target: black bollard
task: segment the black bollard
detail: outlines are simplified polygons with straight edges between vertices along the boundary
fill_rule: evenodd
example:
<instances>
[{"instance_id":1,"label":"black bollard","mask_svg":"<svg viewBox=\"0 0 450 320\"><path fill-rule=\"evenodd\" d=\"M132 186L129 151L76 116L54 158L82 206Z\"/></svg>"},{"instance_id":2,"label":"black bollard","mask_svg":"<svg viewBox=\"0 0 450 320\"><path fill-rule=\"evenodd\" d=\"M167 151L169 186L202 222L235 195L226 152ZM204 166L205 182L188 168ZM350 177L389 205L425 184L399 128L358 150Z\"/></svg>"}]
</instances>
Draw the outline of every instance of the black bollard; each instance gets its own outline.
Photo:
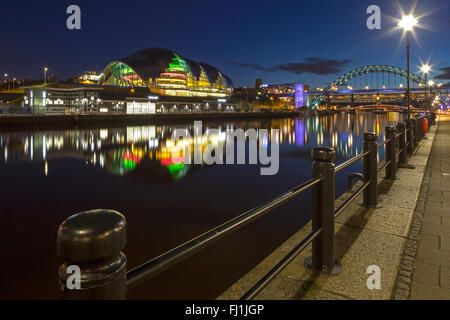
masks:
<instances>
[{"instance_id":1,"label":"black bollard","mask_svg":"<svg viewBox=\"0 0 450 320\"><path fill-rule=\"evenodd\" d=\"M364 153L369 152L369 154L363 157L363 183L370 182L368 186L363 193L363 205L367 207L377 207L378 201L378 194L377 171L377 143L376 143L378 136L374 133L364 133L364 140L363 151Z\"/></svg>"},{"instance_id":2,"label":"black bollard","mask_svg":"<svg viewBox=\"0 0 450 320\"><path fill-rule=\"evenodd\" d=\"M401 122L401 123L398 124L398 130L400 134L399 139L399 149L401 150L399 156L399 163L401 164L405 164L406 162L407 157L406 142L406 133L407 135L406 128L406 124Z\"/></svg>"},{"instance_id":3,"label":"black bollard","mask_svg":"<svg viewBox=\"0 0 450 320\"><path fill-rule=\"evenodd\" d=\"M333 161L336 155L334 149L329 147L316 147L312 149L312 157L314 161L312 167L312 174L313 178L323 177L323 180L313 188L313 208L312 225L314 230L319 229L323 229L317 238L313 240L312 249L312 257L305 259L305 264L312 269L321 271L330 274L337 274L342 271L342 267L340 263L335 261L335 237L334 233L335 229L334 217L335 185L335 167Z\"/></svg>"},{"instance_id":4,"label":"black bollard","mask_svg":"<svg viewBox=\"0 0 450 320\"><path fill-rule=\"evenodd\" d=\"M58 227L57 236L57 254L64 262L58 270L58 276L61 289L64 299L96 299L126 299L126 257L121 251L126 246L126 221L124 216L117 211L99 209L78 213L68 218ZM76 278L75 268L80 271L79 288L74 287Z\"/></svg>"},{"instance_id":5,"label":"black bollard","mask_svg":"<svg viewBox=\"0 0 450 320\"><path fill-rule=\"evenodd\" d=\"M414 148L414 134L413 123L414 125L413 119L406 119L407 131L407 143L408 141L407 151L409 155L412 155Z\"/></svg>"},{"instance_id":6,"label":"black bollard","mask_svg":"<svg viewBox=\"0 0 450 320\"><path fill-rule=\"evenodd\" d=\"M396 170L397 166L396 159L396 130L394 126L389 126L385 128L386 138L390 140L389 141L386 145L386 158L385 162L390 161L386 168L386 178L389 179L395 179L396 177Z\"/></svg>"}]
</instances>

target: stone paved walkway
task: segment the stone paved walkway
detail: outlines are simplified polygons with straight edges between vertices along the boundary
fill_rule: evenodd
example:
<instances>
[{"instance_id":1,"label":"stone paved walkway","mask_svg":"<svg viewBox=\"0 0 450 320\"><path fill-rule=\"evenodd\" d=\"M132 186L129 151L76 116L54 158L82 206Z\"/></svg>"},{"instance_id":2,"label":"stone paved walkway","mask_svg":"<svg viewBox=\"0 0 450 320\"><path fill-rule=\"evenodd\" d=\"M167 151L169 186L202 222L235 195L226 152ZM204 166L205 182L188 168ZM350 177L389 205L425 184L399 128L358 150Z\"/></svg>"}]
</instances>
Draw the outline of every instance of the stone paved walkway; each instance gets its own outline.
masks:
<instances>
[{"instance_id":1,"label":"stone paved walkway","mask_svg":"<svg viewBox=\"0 0 450 320\"><path fill-rule=\"evenodd\" d=\"M439 122L431 152L429 161L430 171L430 180L426 197L423 224L420 232L418 252L412 279L410 299L450 299L450 116L441 116Z\"/></svg>"}]
</instances>

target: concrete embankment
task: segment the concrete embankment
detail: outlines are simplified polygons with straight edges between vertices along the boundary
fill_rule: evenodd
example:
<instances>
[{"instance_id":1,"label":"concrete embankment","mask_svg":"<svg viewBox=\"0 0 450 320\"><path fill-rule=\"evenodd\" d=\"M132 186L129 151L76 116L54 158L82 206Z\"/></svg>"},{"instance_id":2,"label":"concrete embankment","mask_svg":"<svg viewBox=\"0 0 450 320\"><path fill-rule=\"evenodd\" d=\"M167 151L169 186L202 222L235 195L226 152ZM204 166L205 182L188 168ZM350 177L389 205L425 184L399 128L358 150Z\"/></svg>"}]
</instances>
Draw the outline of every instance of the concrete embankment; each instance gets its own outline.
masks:
<instances>
[{"instance_id":1,"label":"concrete embankment","mask_svg":"<svg viewBox=\"0 0 450 320\"><path fill-rule=\"evenodd\" d=\"M54 114L40 115L26 115L22 114L18 115L0 115L0 129L58 129L84 127L107 127L125 125L139 125L154 124L166 122L180 123L191 122L196 120L215 121L220 121L250 119L270 119L291 117L306 116L310 114L309 110L305 112L291 111L273 111L269 112L206 112L184 113L167 113L145 114L103 114L73 115ZM336 113L336 111L325 111L318 111L316 115L326 115Z\"/></svg>"},{"instance_id":2,"label":"concrete embankment","mask_svg":"<svg viewBox=\"0 0 450 320\"><path fill-rule=\"evenodd\" d=\"M381 208L373 209L360 206L362 195L356 198L335 220L336 258L342 263L343 271L337 275L329 275L314 272L304 267L304 260L312 254L311 245L306 249L278 275L274 281L259 295L257 299L281 299L285 300L310 299L391 299L397 275L401 269L402 257L407 241L416 203L437 126L433 126L421 142L414 155L409 159L409 163L415 166L415 169L399 168L396 180L383 179L385 171L379 172L379 197ZM224 292L217 299L238 299L262 277L306 236L311 230L311 223L308 223L276 250ZM367 272L369 266L379 266L381 274L381 289L369 289L367 283L369 276ZM336 208L362 184L358 182L353 188L342 195L336 201ZM299 214L303 211L299 208Z\"/></svg>"},{"instance_id":3,"label":"concrete embankment","mask_svg":"<svg viewBox=\"0 0 450 320\"><path fill-rule=\"evenodd\" d=\"M182 122L198 120L222 120L245 119L270 118L275 118L296 117L300 115L298 112L206 112L204 113L172 113L150 114L100 114L78 115L6 115L0 116L0 129L5 129L10 128L15 129L66 128L81 127L102 127L122 125L143 125L169 121L174 122Z\"/></svg>"}]
</instances>

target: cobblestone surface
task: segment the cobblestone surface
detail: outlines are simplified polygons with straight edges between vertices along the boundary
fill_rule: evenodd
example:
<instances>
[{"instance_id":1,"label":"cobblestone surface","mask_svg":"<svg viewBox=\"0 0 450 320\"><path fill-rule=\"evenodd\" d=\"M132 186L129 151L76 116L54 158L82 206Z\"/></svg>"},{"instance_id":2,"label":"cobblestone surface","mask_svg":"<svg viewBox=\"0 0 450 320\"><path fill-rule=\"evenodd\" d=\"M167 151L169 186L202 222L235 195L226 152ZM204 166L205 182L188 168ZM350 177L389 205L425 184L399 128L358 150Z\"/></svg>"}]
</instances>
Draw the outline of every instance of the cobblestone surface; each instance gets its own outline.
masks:
<instances>
[{"instance_id":1,"label":"cobblestone surface","mask_svg":"<svg viewBox=\"0 0 450 320\"><path fill-rule=\"evenodd\" d=\"M393 300L418 299L450 299L450 293L447 276L450 265L450 248L441 244L450 239L449 221L450 205L449 199L450 191L450 171L450 117L446 117L440 117L429 159L427 163L413 217L404 251L402 256L396 281L392 296Z\"/></svg>"}]
</instances>

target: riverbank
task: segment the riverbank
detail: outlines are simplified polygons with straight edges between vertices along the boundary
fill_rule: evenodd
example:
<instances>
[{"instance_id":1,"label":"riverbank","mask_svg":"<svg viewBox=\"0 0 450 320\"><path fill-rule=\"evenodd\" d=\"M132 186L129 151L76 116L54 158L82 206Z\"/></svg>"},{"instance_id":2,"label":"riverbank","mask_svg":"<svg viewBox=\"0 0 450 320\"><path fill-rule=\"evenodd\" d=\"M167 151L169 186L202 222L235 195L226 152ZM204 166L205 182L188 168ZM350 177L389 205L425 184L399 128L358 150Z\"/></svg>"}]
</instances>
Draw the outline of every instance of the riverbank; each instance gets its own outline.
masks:
<instances>
[{"instance_id":1,"label":"riverbank","mask_svg":"<svg viewBox=\"0 0 450 320\"><path fill-rule=\"evenodd\" d=\"M312 114L309 110L304 111L281 111L259 112L215 112L173 113L139 114L75 114L71 115L57 114L38 115L34 114L20 114L0 115L0 130L15 129L55 129L78 128L92 128L118 126L156 124L166 122L191 122L197 120L209 120L213 121L220 120L271 119L304 116ZM323 111L315 111L314 114L319 116L332 114L337 112L332 110L325 110Z\"/></svg>"},{"instance_id":2,"label":"riverbank","mask_svg":"<svg viewBox=\"0 0 450 320\"><path fill-rule=\"evenodd\" d=\"M403 168L398 169L396 180L383 179L384 169L379 175L379 200L383 207L375 209L362 207L358 204L362 199L362 195L356 198L335 221L336 257L343 265L343 272L337 275L330 275L315 273L304 267L304 260L312 254L311 246L304 250L256 299L281 299L285 300L312 299L346 300L351 299L379 299L386 300L391 298L395 287L397 276L402 268L404 248L408 245L408 236L422 181L437 126L433 126L422 141L409 163L415 166L414 170ZM248 289L277 263L309 233L312 226L311 221L217 298L220 299L239 299ZM381 274L381 289L369 289L367 285L368 274L367 268L374 265L379 266ZM341 195L336 201L336 208L361 185L360 181L350 190Z\"/></svg>"},{"instance_id":3,"label":"riverbank","mask_svg":"<svg viewBox=\"0 0 450 320\"><path fill-rule=\"evenodd\" d=\"M35 129L83 127L95 127L100 126L104 127L122 125L138 125L158 123L166 121L182 122L198 120L216 120L239 119L262 118L273 118L296 117L301 114L298 112L281 112L215 112L193 113L168 113L146 114L100 114L78 115L5 115L0 116L0 129Z\"/></svg>"}]
</instances>

